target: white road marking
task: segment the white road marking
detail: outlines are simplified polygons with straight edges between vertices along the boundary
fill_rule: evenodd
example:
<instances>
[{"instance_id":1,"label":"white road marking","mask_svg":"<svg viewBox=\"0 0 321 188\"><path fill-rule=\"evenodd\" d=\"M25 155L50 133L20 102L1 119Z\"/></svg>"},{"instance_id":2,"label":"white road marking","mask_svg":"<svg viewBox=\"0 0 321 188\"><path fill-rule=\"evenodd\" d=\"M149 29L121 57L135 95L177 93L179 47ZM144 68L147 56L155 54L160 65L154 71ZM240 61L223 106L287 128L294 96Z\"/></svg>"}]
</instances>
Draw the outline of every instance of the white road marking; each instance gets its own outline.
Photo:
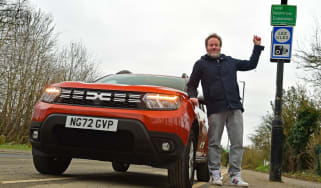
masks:
<instances>
[{"instance_id":1,"label":"white road marking","mask_svg":"<svg viewBox=\"0 0 321 188\"><path fill-rule=\"evenodd\" d=\"M7 184L22 183L38 182L50 181L54 181L65 180L76 179L73 177L67 177L63 178L55 178L39 179L24 180L20 180L4 181L0 181L0 184Z\"/></svg>"}]
</instances>

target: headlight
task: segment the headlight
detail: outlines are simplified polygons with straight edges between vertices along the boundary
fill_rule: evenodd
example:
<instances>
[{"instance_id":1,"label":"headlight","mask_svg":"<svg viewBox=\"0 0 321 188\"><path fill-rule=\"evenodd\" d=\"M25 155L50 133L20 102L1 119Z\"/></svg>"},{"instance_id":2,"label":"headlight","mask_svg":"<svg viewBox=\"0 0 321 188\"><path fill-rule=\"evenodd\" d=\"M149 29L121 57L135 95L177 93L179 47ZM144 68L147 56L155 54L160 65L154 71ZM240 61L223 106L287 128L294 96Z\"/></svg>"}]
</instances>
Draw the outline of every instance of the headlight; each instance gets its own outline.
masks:
<instances>
[{"instance_id":1,"label":"headlight","mask_svg":"<svg viewBox=\"0 0 321 188\"><path fill-rule=\"evenodd\" d=\"M176 95L159 94L155 93L148 93L144 95L143 100L144 101L146 106L148 109L159 110L173 110L177 109L180 105L180 97Z\"/></svg>"},{"instance_id":2,"label":"headlight","mask_svg":"<svg viewBox=\"0 0 321 188\"><path fill-rule=\"evenodd\" d=\"M60 95L61 91L61 88L55 87L48 87L48 89L47 87L41 97L41 100L45 102L50 102L48 103L54 102L56 98Z\"/></svg>"}]
</instances>

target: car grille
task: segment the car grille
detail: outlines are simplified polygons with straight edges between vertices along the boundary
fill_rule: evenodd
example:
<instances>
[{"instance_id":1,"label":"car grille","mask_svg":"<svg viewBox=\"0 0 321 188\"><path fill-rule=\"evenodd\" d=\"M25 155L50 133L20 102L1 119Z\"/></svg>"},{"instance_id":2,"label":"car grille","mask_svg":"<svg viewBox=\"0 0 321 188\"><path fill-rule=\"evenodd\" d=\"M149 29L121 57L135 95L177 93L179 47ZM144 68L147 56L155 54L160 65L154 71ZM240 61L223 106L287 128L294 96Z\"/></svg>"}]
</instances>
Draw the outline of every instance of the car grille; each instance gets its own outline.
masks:
<instances>
[{"instance_id":1,"label":"car grille","mask_svg":"<svg viewBox=\"0 0 321 188\"><path fill-rule=\"evenodd\" d=\"M119 108L140 109L144 109L146 105L142 102L142 98L145 93L137 92L120 91L110 90L97 90L89 89L67 88L61 88L61 93L59 97L55 101L55 103L59 103L76 105L93 106L98 107Z\"/></svg>"},{"instance_id":2,"label":"car grille","mask_svg":"<svg viewBox=\"0 0 321 188\"><path fill-rule=\"evenodd\" d=\"M109 132L94 130L74 129L70 129L66 128L62 125L55 126L53 130L53 134L56 140L57 144L70 147L78 147L83 149L87 148L88 149L92 149L108 151L125 152L132 152L134 148L134 139L132 134L128 131L122 130L115 132Z\"/></svg>"}]
</instances>

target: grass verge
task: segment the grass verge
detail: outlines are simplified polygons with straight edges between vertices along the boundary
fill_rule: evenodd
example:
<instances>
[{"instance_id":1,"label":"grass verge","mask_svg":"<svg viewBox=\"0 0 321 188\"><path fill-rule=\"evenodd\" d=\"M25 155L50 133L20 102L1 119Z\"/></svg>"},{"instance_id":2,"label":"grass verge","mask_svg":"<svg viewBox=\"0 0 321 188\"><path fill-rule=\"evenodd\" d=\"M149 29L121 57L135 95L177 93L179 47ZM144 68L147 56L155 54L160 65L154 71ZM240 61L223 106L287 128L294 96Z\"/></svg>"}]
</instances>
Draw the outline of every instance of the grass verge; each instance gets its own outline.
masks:
<instances>
[{"instance_id":1,"label":"grass verge","mask_svg":"<svg viewBox=\"0 0 321 188\"><path fill-rule=\"evenodd\" d=\"M31 151L31 146L30 146L26 144L1 144L0 147L0 149L5 149L20 150L27 151Z\"/></svg>"},{"instance_id":2,"label":"grass verge","mask_svg":"<svg viewBox=\"0 0 321 188\"><path fill-rule=\"evenodd\" d=\"M304 172L288 173L283 173L282 175L286 177L298 179L309 181L312 181L321 183L321 176L320 176L316 174L312 171L302 171Z\"/></svg>"},{"instance_id":3,"label":"grass verge","mask_svg":"<svg viewBox=\"0 0 321 188\"><path fill-rule=\"evenodd\" d=\"M266 166L260 165L262 166L257 166L259 167L255 168L255 172L256 171L262 172L269 173L270 168L269 164L268 166Z\"/></svg>"},{"instance_id":4,"label":"grass verge","mask_svg":"<svg viewBox=\"0 0 321 188\"><path fill-rule=\"evenodd\" d=\"M311 171L303 171L301 172L291 173L287 173L283 172L282 175L283 176L285 177L299 179L309 181L317 182L321 183L321 176L317 175L315 172ZM269 173L270 167L271 166L259 166L254 170L257 171L267 173Z\"/></svg>"}]
</instances>

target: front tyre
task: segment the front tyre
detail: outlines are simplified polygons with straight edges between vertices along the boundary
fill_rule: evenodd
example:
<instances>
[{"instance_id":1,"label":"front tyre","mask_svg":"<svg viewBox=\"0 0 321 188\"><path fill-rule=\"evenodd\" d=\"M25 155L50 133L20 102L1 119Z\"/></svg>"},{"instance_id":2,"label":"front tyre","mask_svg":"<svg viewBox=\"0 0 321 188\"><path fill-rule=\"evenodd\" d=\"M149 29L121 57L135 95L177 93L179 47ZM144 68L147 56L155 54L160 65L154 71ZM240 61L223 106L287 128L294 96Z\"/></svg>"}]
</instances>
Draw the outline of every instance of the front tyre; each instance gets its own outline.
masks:
<instances>
[{"instance_id":1,"label":"front tyre","mask_svg":"<svg viewBox=\"0 0 321 188\"><path fill-rule=\"evenodd\" d=\"M193 131L191 131L189 137L189 138L185 151L183 158L177 161L174 169L168 169L168 174L169 182L171 187L180 188L191 188L193 184L194 180L195 166L196 143L195 135L194 135Z\"/></svg>"},{"instance_id":2,"label":"front tyre","mask_svg":"<svg viewBox=\"0 0 321 188\"><path fill-rule=\"evenodd\" d=\"M59 175L63 173L68 167L71 161L71 158L65 157L61 157L45 156L41 156L33 155L33 163L37 171L43 174Z\"/></svg>"}]
</instances>

